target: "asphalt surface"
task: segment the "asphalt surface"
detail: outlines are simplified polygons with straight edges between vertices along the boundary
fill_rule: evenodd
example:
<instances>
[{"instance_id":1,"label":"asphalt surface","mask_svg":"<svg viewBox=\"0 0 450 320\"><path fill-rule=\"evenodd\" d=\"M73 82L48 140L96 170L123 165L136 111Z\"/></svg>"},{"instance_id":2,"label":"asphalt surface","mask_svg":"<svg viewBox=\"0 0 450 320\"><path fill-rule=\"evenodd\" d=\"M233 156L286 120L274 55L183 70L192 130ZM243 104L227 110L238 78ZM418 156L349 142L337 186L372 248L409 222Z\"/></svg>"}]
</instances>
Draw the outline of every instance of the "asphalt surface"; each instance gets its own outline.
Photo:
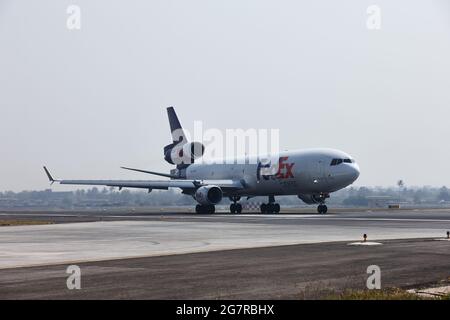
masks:
<instances>
[{"instance_id":1,"label":"asphalt surface","mask_svg":"<svg viewBox=\"0 0 450 320\"><path fill-rule=\"evenodd\" d=\"M338 209L326 215L314 214L312 209L291 209L277 215L242 214L234 215L223 213L212 215L198 215L187 212L176 212L160 210L141 211L45 212L0 212L0 219L48 220L57 224L52 225L9 227L0 227L0 299L189 299L266 299L270 298L305 299L324 298L331 294L350 288L365 288L367 276L366 270L369 265L379 265L382 271L382 287L416 288L436 285L450 276L450 241L435 241L445 237L445 232L450 229L450 209L366 210ZM66 269L69 264L77 264L82 269L82 290L68 290L66 286ZM348 246L349 242L359 241L363 233L383 244L376 246Z\"/></svg>"},{"instance_id":2,"label":"asphalt surface","mask_svg":"<svg viewBox=\"0 0 450 320\"><path fill-rule=\"evenodd\" d=\"M22 211L0 210L0 220L8 219L21 220L36 220L57 223L89 222L102 221L154 221L166 218L178 221L204 221L238 223L242 222L257 223L305 224L309 218L317 218L324 222L330 221L334 223L345 220L350 221L380 219L387 219L391 222L416 222L421 223L425 220L438 222L450 223L450 208L416 209L392 209L342 208L329 208L329 212L325 215L317 214L315 206L304 208L282 208L282 212L278 214L261 214L256 211L245 212L241 214L230 214L226 209L220 210L213 215L196 214L191 207L181 208L158 208L134 209L70 210Z\"/></svg>"},{"instance_id":3,"label":"asphalt surface","mask_svg":"<svg viewBox=\"0 0 450 320\"><path fill-rule=\"evenodd\" d=\"M432 286L449 277L450 251L450 242L427 240L384 241L382 246L349 246L345 243L310 244L224 251L84 263L80 264L81 272L81 290L68 290L66 284L68 275L66 271L67 265L58 265L28 268L8 269L0 271L0 299L7 299L321 299L348 289L365 289L368 274L366 273L368 265L378 265L381 270L381 287L401 287L405 289Z\"/></svg>"}]
</instances>

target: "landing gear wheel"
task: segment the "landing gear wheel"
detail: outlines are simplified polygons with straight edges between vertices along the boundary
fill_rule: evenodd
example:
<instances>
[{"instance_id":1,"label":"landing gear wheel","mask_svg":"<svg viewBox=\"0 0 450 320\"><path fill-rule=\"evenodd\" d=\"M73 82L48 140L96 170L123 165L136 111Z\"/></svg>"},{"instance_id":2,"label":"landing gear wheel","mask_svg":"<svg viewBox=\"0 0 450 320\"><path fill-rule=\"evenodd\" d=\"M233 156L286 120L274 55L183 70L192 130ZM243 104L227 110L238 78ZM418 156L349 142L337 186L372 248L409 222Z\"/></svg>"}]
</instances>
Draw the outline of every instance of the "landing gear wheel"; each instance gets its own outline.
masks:
<instances>
[{"instance_id":1,"label":"landing gear wheel","mask_svg":"<svg viewBox=\"0 0 450 320\"><path fill-rule=\"evenodd\" d=\"M277 203L275 203L274 206L274 213L279 213L280 211L280 205Z\"/></svg>"},{"instance_id":2,"label":"landing gear wheel","mask_svg":"<svg viewBox=\"0 0 450 320\"><path fill-rule=\"evenodd\" d=\"M268 213L266 212L268 211L267 204L263 203L262 205L261 203L260 210L262 214Z\"/></svg>"},{"instance_id":3,"label":"landing gear wheel","mask_svg":"<svg viewBox=\"0 0 450 320\"><path fill-rule=\"evenodd\" d=\"M196 205L196 209L195 207L196 213L201 214L214 214L215 212L215 206L213 205Z\"/></svg>"},{"instance_id":4,"label":"landing gear wheel","mask_svg":"<svg viewBox=\"0 0 450 320\"><path fill-rule=\"evenodd\" d=\"M230 213L235 214L240 214L242 211L242 205L238 203L232 203L230 206Z\"/></svg>"},{"instance_id":5,"label":"landing gear wheel","mask_svg":"<svg viewBox=\"0 0 450 320\"><path fill-rule=\"evenodd\" d=\"M269 204L262 203L260 207L261 213L264 214L279 213L280 211L280 205L277 203L267 203Z\"/></svg>"},{"instance_id":6,"label":"landing gear wheel","mask_svg":"<svg viewBox=\"0 0 450 320\"><path fill-rule=\"evenodd\" d=\"M279 213L280 211L280 205L277 203L275 203L275 197L274 195L270 195L269 198L269 203L261 205L261 213L269 213L267 214L275 213Z\"/></svg>"},{"instance_id":7,"label":"landing gear wheel","mask_svg":"<svg viewBox=\"0 0 450 320\"><path fill-rule=\"evenodd\" d=\"M319 205L317 209L318 213L322 214L326 214L327 212L327 206L323 204L322 204L320 205Z\"/></svg>"}]
</instances>

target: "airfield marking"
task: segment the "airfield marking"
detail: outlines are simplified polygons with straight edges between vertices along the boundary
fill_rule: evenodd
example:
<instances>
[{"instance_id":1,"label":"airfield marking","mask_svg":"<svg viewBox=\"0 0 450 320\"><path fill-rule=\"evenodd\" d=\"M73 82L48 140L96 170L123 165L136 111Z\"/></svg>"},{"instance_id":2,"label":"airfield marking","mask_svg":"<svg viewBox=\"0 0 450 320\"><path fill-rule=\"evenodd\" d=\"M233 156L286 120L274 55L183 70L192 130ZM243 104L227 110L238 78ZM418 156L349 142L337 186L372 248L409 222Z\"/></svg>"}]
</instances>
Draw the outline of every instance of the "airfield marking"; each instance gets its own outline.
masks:
<instances>
[{"instance_id":1,"label":"airfield marking","mask_svg":"<svg viewBox=\"0 0 450 320\"><path fill-rule=\"evenodd\" d=\"M271 215L263 215L265 214L257 215L241 215L243 214L235 215L218 215L214 215L204 216L191 216L194 218L198 218L202 219L214 217L234 217L239 218L241 217L258 219L261 218L285 220L331 220L364 221L393 221L416 222L449 222L450 224L450 219L435 219L409 218L405 219L401 218L368 218L336 217L328 216L306 215L299 215L295 216L289 215L277 215L279 216Z\"/></svg>"},{"instance_id":2,"label":"airfield marking","mask_svg":"<svg viewBox=\"0 0 450 320\"><path fill-rule=\"evenodd\" d=\"M61 218L68 217L91 218L119 218L124 220L128 218L133 219L150 219L167 218L174 222L175 222L179 219L200 219L223 218L232 218L238 220L242 218L250 218L254 221L273 220L313 220L346 221L387 221L410 222L423 222L450 223L450 219L443 219L405 218L387 218L353 217L343 217L326 215L308 214L290 215L281 214L277 215L257 214L232 214L222 213L210 215L201 215L190 213L183 214L183 213L175 215L169 212L154 213L147 215L130 215L126 214L120 215L110 215L99 212L100 213L84 214L50 214L28 213L13 213L0 213L0 216L28 216ZM221 222L226 223L226 221L222 221Z\"/></svg>"}]
</instances>

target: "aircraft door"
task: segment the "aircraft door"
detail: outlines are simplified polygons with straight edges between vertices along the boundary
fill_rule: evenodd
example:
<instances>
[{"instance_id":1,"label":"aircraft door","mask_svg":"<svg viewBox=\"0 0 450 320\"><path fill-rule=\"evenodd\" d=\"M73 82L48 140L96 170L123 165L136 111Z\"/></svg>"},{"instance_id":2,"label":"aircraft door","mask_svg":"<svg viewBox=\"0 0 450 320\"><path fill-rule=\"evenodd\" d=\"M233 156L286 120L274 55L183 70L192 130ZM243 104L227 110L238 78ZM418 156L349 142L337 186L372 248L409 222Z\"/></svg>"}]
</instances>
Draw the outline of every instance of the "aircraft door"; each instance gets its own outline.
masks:
<instances>
[{"instance_id":1,"label":"aircraft door","mask_svg":"<svg viewBox=\"0 0 450 320\"><path fill-rule=\"evenodd\" d=\"M325 164L323 160L318 160L314 161L312 166L311 169L311 182L315 185L320 186L324 184L326 179L326 171Z\"/></svg>"}]
</instances>

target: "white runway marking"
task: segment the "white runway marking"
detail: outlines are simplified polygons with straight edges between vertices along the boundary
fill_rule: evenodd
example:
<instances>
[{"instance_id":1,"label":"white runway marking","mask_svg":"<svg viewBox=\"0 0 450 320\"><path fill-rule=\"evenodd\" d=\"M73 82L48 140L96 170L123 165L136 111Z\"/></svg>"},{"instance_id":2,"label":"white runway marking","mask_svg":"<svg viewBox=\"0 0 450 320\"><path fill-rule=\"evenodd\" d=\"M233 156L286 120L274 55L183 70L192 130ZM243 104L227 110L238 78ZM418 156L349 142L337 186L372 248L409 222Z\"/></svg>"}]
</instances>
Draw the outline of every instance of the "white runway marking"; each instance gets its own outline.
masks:
<instances>
[{"instance_id":1,"label":"white runway marking","mask_svg":"<svg viewBox=\"0 0 450 320\"><path fill-rule=\"evenodd\" d=\"M415 218L411 219L395 218L360 218L334 217L326 217L330 220L335 220L366 221L391 221L412 222L445 222L450 223L450 219L425 219L419 218L415 219ZM305 219L309 219L311 218L307 218Z\"/></svg>"},{"instance_id":2,"label":"white runway marking","mask_svg":"<svg viewBox=\"0 0 450 320\"><path fill-rule=\"evenodd\" d=\"M212 217L220 217L235 218L237 219L245 217L246 218L250 218L262 220L267 219L296 220L331 220L340 221L338 220L347 221L389 221L412 222L443 222L450 223L450 219L435 219L413 218L406 219L404 218L369 218L349 217L327 216L323 215L321 216L312 214L310 215L261 215L241 214L239 215L215 215ZM196 219L211 219L212 216L195 216L191 216Z\"/></svg>"},{"instance_id":3,"label":"white runway marking","mask_svg":"<svg viewBox=\"0 0 450 320\"><path fill-rule=\"evenodd\" d=\"M128 217L132 219L156 219L160 218L169 219L173 221L183 221L182 219L188 218L199 219L207 219L209 220L217 217L222 218L236 219L237 220L241 218L251 218L255 220L267 220L271 219L294 220L320 220L353 221L389 221L412 222L439 222L450 223L450 219L405 218L382 218L360 217L342 217L338 215L299 214L238 214L240 215L223 213L211 215L202 215L191 213L180 215L173 215L162 212L157 214L153 213L148 215L137 215L131 212L129 216L125 215L108 215L102 212L97 213L92 213L92 217L101 216L104 218L114 218L125 219ZM49 214L19 213L18 216L59 217L57 218L72 217L77 217L88 218L91 216L87 214ZM10 216L15 213L0 213L0 216Z\"/></svg>"},{"instance_id":4,"label":"white runway marking","mask_svg":"<svg viewBox=\"0 0 450 320\"><path fill-rule=\"evenodd\" d=\"M371 242L367 241L365 242L359 241L361 242L356 242L350 243L347 245L356 246L371 246L382 245L382 243L378 242Z\"/></svg>"}]
</instances>

